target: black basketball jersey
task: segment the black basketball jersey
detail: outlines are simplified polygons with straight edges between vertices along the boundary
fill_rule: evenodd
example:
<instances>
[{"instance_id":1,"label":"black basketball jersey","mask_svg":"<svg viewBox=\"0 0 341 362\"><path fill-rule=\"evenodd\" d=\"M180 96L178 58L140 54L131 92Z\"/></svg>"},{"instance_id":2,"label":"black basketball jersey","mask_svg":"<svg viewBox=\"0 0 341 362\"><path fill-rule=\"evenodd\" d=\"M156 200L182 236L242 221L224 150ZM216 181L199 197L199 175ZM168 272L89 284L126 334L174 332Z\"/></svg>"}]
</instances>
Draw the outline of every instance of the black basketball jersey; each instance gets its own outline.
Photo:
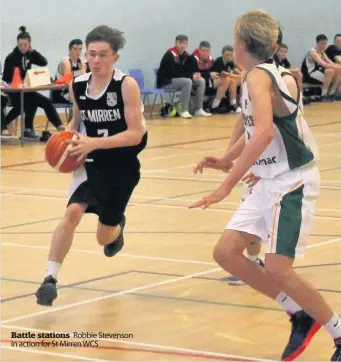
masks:
<instances>
[{"instance_id":1,"label":"black basketball jersey","mask_svg":"<svg viewBox=\"0 0 341 362\"><path fill-rule=\"evenodd\" d=\"M68 56L63 59L69 61L71 69L71 73L73 74L73 77L76 77L82 74L83 64L81 59L79 57L77 60L76 64L74 64L69 56ZM59 64L55 78L56 79L57 79L63 76L60 72L59 69L60 65Z\"/></svg>"},{"instance_id":2,"label":"black basketball jersey","mask_svg":"<svg viewBox=\"0 0 341 362\"><path fill-rule=\"evenodd\" d=\"M102 93L95 98L88 95L88 85L93 73L87 73L75 78L73 84L74 97L80 111L81 120L85 127L86 135L90 137L105 137L112 136L127 130L127 125L124 114L124 104L122 94L122 84L126 75L118 69L115 69L112 79ZM146 143L146 133L138 146L96 150L90 154L100 161L110 158L118 158L136 157L139 152L145 147ZM145 126L144 118L141 109L141 122Z\"/></svg>"},{"instance_id":3,"label":"black basketball jersey","mask_svg":"<svg viewBox=\"0 0 341 362\"><path fill-rule=\"evenodd\" d=\"M301 67L301 71L304 77L305 76L309 76L312 72L319 71L324 73L324 67L323 67L312 59L310 57L311 52L316 52L316 48L312 48L306 55L304 59ZM323 60L323 54L321 57L322 57Z\"/></svg>"},{"instance_id":4,"label":"black basketball jersey","mask_svg":"<svg viewBox=\"0 0 341 362\"><path fill-rule=\"evenodd\" d=\"M71 71L74 77L76 77L80 75L81 75L83 66L82 63L81 59L77 59L77 63L75 64L73 64L71 60L70 58L71 70Z\"/></svg>"}]
</instances>

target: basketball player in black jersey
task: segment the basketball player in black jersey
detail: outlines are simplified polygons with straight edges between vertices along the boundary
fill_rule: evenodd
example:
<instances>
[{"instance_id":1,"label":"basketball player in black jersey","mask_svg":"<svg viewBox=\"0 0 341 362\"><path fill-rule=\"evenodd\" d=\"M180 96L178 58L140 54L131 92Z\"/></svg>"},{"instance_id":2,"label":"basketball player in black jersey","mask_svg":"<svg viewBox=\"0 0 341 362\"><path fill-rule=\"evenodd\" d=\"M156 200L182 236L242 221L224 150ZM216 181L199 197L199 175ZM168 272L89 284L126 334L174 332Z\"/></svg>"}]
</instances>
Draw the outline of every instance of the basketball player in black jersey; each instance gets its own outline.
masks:
<instances>
[{"instance_id":1,"label":"basketball player in black jersey","mask_svg":"<svg viewBox=\"0 0 341 362\"><path fill-rule=\"evenodd\" d=\"M104 254L109 257L116 255L123 247L123 231L125 224L125 210L129 200L140 178L140 164L137 156L147 145L147 131L141 108L140 93L136 81L113 67L119 58L118 50L122 48L125 41L122 32L105 26L99 26L90 32L86 37L87 57L92 72L75 78L71 90L74 101L73 118L67 129L74 131L78 138L70 142L72 146L70 153L78 158L86 157L85 166L75 172L71 189L71 196L64 216L53 235L45 279L36 294L38 304L50 307L57 296L56 286L58 273L62 263L71 246L74 232L85 212L98 214L97 240L99 244L104 246Z\"/></svg>"}]
</instances>

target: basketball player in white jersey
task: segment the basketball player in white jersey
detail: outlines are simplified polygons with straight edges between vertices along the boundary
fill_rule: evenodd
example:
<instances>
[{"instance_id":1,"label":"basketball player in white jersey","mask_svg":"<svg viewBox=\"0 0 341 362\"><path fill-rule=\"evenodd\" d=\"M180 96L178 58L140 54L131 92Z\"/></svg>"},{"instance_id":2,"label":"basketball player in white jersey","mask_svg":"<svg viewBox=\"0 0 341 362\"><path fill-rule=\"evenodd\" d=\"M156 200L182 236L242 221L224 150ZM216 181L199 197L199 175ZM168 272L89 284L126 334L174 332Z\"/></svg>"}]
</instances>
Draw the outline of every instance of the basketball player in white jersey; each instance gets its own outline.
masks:
<instances>
[{"instance_id":1,"label":"basketball player in white jersey","mask_svg":"<svg viewBox=\"0 0 341 362\"><path fill-rule=\"evenodd\" d=\"M250 260L255 262L261 266L264 266L263 260L260 258L261 248L262 241L257 237L254 241L247 246L246 251L246 255ZM244 182L242 190L242 194L241 201L243 202L247 196L251 194L254 186L261 179L257 176L250 172L241 180ZM229 143L228 150L232 147L245 132L243 117L242 116L237 118L236 125L235 127ZM229 276L226 279L230 285L244 285L244 282L233 275ZM279 33L277 41L277 52L279 47L283 41L283 34L281 29L279 27ZM300 104L298 113L302 116L304 112L303 99L303 94L300 100ZM283 75L291 71L279 65L278 64L278 69ZM205 160L201 162L201 167L210 167L210 163L205 162ZM302 89L298 80L295 73L293 75L296 79L301 90ZM277 63L275 57L274 58L275 62ZM244 72L242 78L245 76Z\"/></svg>"},{"instance_id":2,"label":"basketball player in white jersey","mask_svg":"<svg viewBox=\"0 0 341 362\"><path fill-rule=\"evenodd\" d=\"M319 172L315 163L313 136L299 110L300 91L294 77L289 73L283 75L271 58L275 51L278 34L278 25L275 19L262 11L250 11L241 16L235 24L235 53L236 61L247 73L243 83L242 96L242 114L244 118L245 133L224 156L216 161L217 168L230 168L232 162L238 158L223 184L212 194L191 205L190 208L205 208L226 198L235 186L249 170L260 179L253 189L252 194L247 197L234 214L214 250L213 255L216 261L223 269L236 276L254 289L276 301L291 315L292 329L288 343L282 355L282 360L292 360L302 353L315 333L323 326L330 334L334 340L336 349L332 357L332 361L341 361L341 320L325 301L319 292L294 272L292 265L296 257L303 254L311 229L316 201L319 195L320 181ZM257 237L266 242L265 269L243 256L243 250Z\"/></svg>"},{"instance_id":3,"label":"basketball player in white jersey","mask_svg":"<svg viewBox=\"0 0 341 362\"><path fill-rule=\"evenodd\" d=\"M132 194L140 179L140 163L137 155L147 146L147 130L141 107L140 92L137 82L113 66L119 59L118 50L124 46L125 40L121 31L105 26L99 26L91 31L86 37L87 57L92 72L75 78L71 89L73 100L73 118L67 127L79 137L69 142L73 145L69 153L80 159L86 158L84 166L75 172L70 192L70 197L65 214L53 235L44 281L36 292L37 304L51 306L57 295L56 287L59 270L71 246L75 230L85 212L98 214L97 242L104 247L104 255L111 258L122 249L124 243L123 234L125 223L125 210Z\"/></svg>"}]
</instances>

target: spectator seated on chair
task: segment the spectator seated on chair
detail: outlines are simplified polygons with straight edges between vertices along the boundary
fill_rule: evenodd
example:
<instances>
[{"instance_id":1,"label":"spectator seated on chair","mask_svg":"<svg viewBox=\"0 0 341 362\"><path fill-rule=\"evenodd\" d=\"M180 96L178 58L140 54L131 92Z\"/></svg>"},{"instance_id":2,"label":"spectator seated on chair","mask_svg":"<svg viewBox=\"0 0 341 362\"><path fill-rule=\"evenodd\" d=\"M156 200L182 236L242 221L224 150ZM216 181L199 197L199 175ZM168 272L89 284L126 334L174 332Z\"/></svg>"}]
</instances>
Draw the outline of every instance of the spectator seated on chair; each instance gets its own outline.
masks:
<instances>
[{"instance_id":1,"label":"spectator seated on chair","mask_svg":"<svg viewBox=\"0 0 341 362\"><path fill-rule=\"evenodd\" d=\"M291 67L291 63L289 61L287 57L288 51L288 47L286 44L282 43L278 45L278 49L273 58L278 66L280 66L288 70L296 79L301 92L303 95L303 76L300 69ZM309 101L303 97L303 100L305 104L309 103Z\"/></svg>"},{"instance_id":2,"label":"spectator seated on chair","mask_svg":"<svg viewBox=\"0 0 341 362\"><path fill-rule=\"evenodd\" d=\"M1 126L1 136L2 134L5 136L10 136L10 133L6 126L4 125L6 114L6 109L8 102L8 95L4 93L1 90L1 120L0 118ZM0 85L3 86L7 86L7 83L0 81ZM0 73L2 73L2 66L0 62Z\"/></svg>"},{"instance_id":3,"label":"spectator seated on chair","mask_svg":"<svg viewBox=\"0 0 341 362\"><path fill-rule=\"evenodd\" d=\"M327 49L326 48L326 53L329 59L333 62L339 64L341 64L341 34L339 33L334 36L334 43L333 45L329 45Z\"/></svg>"},{"instance_id":4,"label":"spectator seated on chair","mask_svg":"<svg viewBox=\"0 0 341 362\"><path fill-rule=\"evenodd\" d=\"M60 62L58 66L56 75L55 80L59 79L68 73L72 73L74 78L82 74L86 73L87 67L87 63L81 57L82 52L83 44L82 40L78 39L72 39L69 44L69 55L63 58ZM64 103L68 104L71 102L70 98L69 89L58 91L52 91L52 103Z\"/></svg>"},{"instance_id":5,"label":"spectator seated on chair","mask_svg":"<svg viewBox=\"0 0 341 362\"><path fill-rule=\"evenodd\" d=\"M241 83L241 71L236 65L234 61L233 52L233 47L228 45L227 45L222 48L222 56L217 58L214 62L212 69L212 72L219 74L221 79L229 78L229 87L228 87L230 99L230 111L240 113L240 108L237 103L237 90Z\"/></svg>"},{"instance_id":6,"label":"spectator seated on chair","mask_svg":"<svg viewBox=\"0 0 341 362\"><path fill-rule=\"evenodd\" d=\"M181 92L180 100L182 105L182 111L180 115L183 118L191 118L192 116L189 112L189 105L192 89L195 95L195 116L202 116L206 117L212 115L203 110L203 103L205 91L205 81L197 70L196 62L193 56L189 54L186 50L188 43L188 37L185 35L178 35L175 40L176 44L165 53L161 61L157 74L157 88L172 89Z\"/></svg>"},{"instance_id":7,"label":"spectator seated on chair","mask_svg":"<svg viewBox=\"0 0 341 362\"><path fill-rule=\"evenodd\" d=\"M11 136L10 132L9 131L5 125L6 111L6 107L8 103L8 95L7 95L1 91L1 135L6 136ZM5 86L7 85L5 82L1 81L1 86Z\"/></svg>"},{"instance_id":8,"label":"spectator seated on chair","mask_svg":"<svg viewBox=\"0 0 341 362\"><path fill-rule=\"evenodd\" d=\"M304 59L301 69L303 76L303 81L309 83L322 85L321 101L332 101L335 94L341 83L341 65L333 63L325 53L327 46L328 38L323 34L321 34L316 37L316 43L315 47L309 50Z\"/></svg>"},{"instance_id":9,"label":"spectator seated on chair","mask_svg":"<svg viewBox=\"0 0 341 362\"><path fill-rule=\"evenodd\" d=\"M196 59L197 63L198 72L200 72L201 76L205 81L206 85L206 94L210 95L215 94L215 97L211 106L211 113L226 113L228 108L221 106L221 101L225 96L230 84L230 78L222 76L218 73L213 71L212 69L214 61L211 55L211 47L210 43L206 41L202 41L199 46L193 53L194 58Z\"/></svg>"},{"instance_id":10,"label":"spectator seated on chair","mask_svg":"<svg viewBox=\"0 0 341 362\"><path fill-rule=\"evenodd\" d=\"M27 70L31 69L32 65L45 66L47 65L47 60L37 51L32 49L30 33L26 32L26 28L22 26L19 31L21 31L17 37L17 45L12 52L6 57L4 65L3 80L7 83L11 83L16 66L20 69L21 80L25 78ZM38 107L43 108L50 122L59 130L64 129L62 122L56 110L48 98L37 92L26 92L24 96L25 126L24 135L25 138L38 140L39 137L36 135L33 129L33 121ZM10 112L5 116L4 129L7 129L8 124L18 117L20 113L20 93L12 93L9 95L13 107Z\"/></svg>"}]
</instances>

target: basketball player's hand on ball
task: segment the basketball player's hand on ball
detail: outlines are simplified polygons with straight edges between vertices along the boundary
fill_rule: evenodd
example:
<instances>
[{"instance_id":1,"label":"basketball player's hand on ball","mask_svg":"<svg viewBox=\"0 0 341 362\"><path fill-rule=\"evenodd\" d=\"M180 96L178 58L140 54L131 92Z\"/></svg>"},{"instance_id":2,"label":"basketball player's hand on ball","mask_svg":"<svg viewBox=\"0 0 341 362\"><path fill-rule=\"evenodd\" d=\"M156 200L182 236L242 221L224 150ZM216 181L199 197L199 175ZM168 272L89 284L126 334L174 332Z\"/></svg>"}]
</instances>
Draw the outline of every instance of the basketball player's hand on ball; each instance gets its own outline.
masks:
<instances>
[{"instance_id":1,"label":"basketball player's hand on ball","mask_svg":"<svg viewBox=\"0 0 341 362\"><path fill-rule=\"evenodd\" d=\"M231 193L232 189L232 187L227 185L228 184L223 184L213 193L209 195L202 198L202 199L195 203L189 206L189 209L198 208L202 208L203 210L207 208L212 204L217 203L224 199L225 198Z\"/></svg>"},{"instance_id":2,"label":"basketball player's hand on ball","mask_svg":"<svg viewBox=\"0 0 341 362\"><path fill-rule=\"evenodd\" d=\"M220 158L212 157L206 157L196 165L193 170L194 174L200 173L201 174L203 173L203 169L206 168L210 168L220 170L227 173L233 167L233 163L231 162L227 162Z\"/></svg>"},{"instance_id":3,"label":"basketball player's hand on ball","mask_svg":"<svg viewBox=\"0 0 341 362\"><path fill-rule=\"evenodd\" d=\"M98 147L96 140L96 138L89 137L74 131L73 133L78 137L74 139L69 140L68 143L73 145L71 149L69 150L69 154L77 158L77 162L83 159L89 153Z\"/></svg>"},{"instance_id":4,"label":"basketball player's hand on ball","mask_svg":"<svg viewBox=\"0 0 341 362\"><path fill-rule=\"evenodd\" d=\"M251 172L249 172L240 180L244 182L248 185L249 188L253 188L259 181L261 178L257 176L256 176Z\"/></svg>"}]
</instances>

